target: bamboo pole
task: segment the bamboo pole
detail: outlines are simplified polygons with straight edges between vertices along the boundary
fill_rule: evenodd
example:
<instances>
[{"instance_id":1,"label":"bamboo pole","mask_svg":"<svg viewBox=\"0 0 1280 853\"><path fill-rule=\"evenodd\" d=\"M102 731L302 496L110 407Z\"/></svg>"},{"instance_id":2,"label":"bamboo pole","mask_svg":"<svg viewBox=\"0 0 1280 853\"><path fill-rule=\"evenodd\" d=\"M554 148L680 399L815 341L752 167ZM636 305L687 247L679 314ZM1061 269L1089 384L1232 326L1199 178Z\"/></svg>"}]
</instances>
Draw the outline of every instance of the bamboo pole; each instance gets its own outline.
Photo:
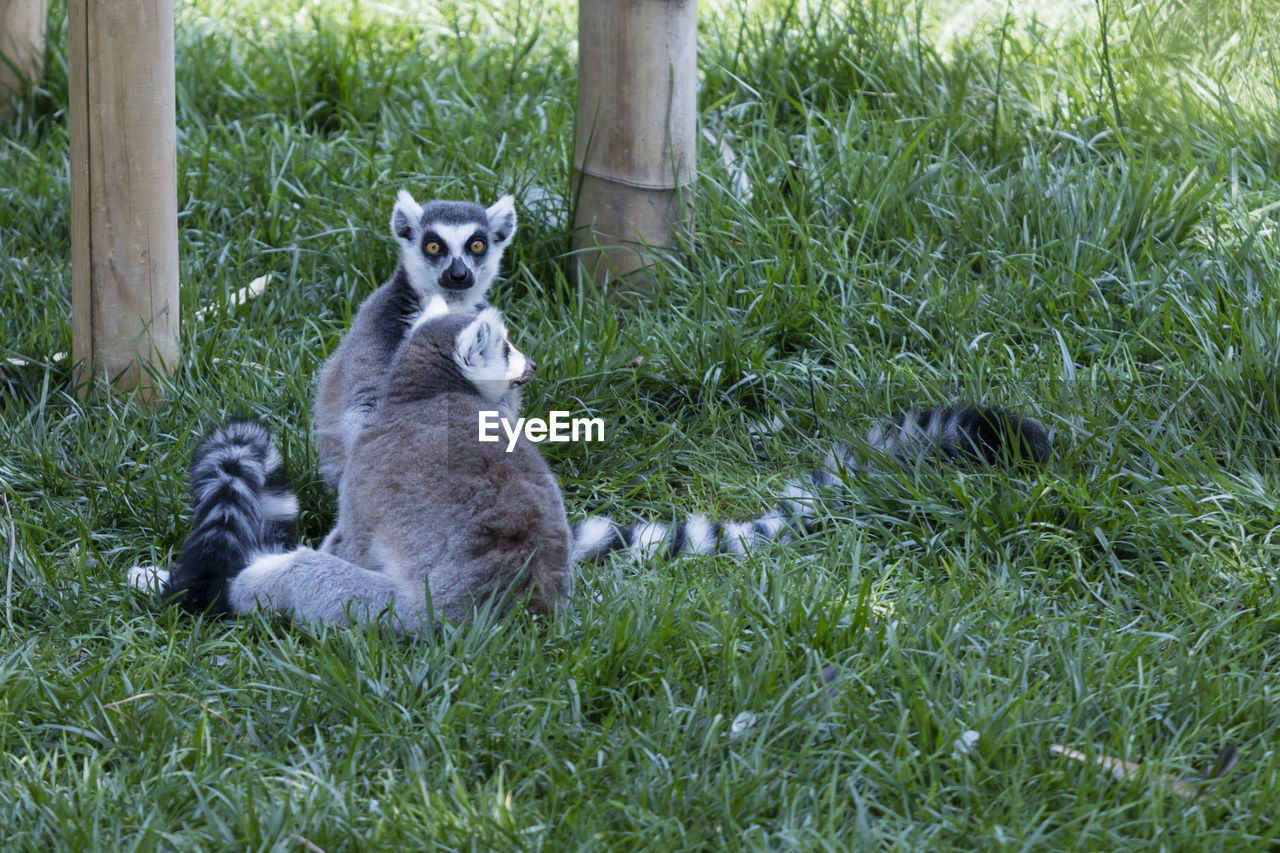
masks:
<instances>
[{"instance_id":1,"label":"bamboo pole","mask_svg":"<svg viewBox=\"0 0 1280 853\"><path fill-rule=\"evenodd\" d=\"M73 362L76 366L76 384L83 394L107 379L122 390L139 389L144 399L154 399L156 373L175 371L178 361L179 306L177 229L174 17L172 0L69 0L69 102L73 308Z\"/></svg>"},{"instance_id":2,"label":"bamboo pole","mask_svg":"<svg viewBox=\"0 0 1280 853\"><path fill-rule=\"evenodd\" d=\"M573 176L575 205L573 247L588 274L597 282L631 274L652 262L646 247L669 247L692 232L692 188L695 177L697 0L579 0L579 76L577 126Z\"/></svg>"},{"instance_id":3,"label":"bamboo pole","mask_svg":"<svg viewBox=\"0 0 1280 853\"><path fill-rule=\"evenodd\" d=\"M0 115L7 113L12 97L42 75L46 35L47 0L0 0Z\"/></svg>"}]
</instances>

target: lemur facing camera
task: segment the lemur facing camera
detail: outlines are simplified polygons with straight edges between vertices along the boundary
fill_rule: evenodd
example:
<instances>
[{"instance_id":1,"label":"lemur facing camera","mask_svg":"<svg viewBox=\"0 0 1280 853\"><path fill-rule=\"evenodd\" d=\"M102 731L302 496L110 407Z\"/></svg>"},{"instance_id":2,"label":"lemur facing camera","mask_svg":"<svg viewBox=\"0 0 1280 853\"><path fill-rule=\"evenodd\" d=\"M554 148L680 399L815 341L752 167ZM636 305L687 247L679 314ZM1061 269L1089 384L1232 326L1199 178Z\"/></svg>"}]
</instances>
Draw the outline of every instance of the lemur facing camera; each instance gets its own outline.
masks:
<instances>
[{"instance_id":1,"label":"lemur facing camera","mask_svg":"<svg viewBox=\"0 0 1280 853\"><path fill-rule=\"evenodd\" d=\"M336 490L341 482L349 447L378 402L392 358L413 320L433 297L440 297L448 311L476 311L487 307L486 294L499 271L502 255L514 236L517 219L512 195L505 196L487 209L476 203L434 200L420 206L406 190L400 191L391 215L391 231L400 247L399 263L391 278L364 300L342 342L323 367L317 389L314 412L315 441L321 475ZM513 389L499 403L499 409L508 415L519 408L519 389Z\"/></svg>"}]
</instances>

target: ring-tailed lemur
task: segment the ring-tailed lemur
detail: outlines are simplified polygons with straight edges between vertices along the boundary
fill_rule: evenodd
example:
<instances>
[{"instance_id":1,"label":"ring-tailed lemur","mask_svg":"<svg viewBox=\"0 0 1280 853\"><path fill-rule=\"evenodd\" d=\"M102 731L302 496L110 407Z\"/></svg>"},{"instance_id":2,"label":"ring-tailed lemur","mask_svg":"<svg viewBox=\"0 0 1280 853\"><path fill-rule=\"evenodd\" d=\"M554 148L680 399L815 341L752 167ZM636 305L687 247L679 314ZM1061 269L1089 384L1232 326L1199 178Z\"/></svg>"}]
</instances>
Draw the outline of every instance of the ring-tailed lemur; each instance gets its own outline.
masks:
<instances>
[{"instance_id":1,"label":"ring-tailed lemur","mask_svg":"<svg viewBox=\"0 0 1280 853\"><path fill-rule=\"evenodd\" d=\"M390 608L400 629L412 630L429 625L435 612L462 621L486 605L501 613L520 603L536 614L549 611L566 598L571 588L570 532L558 483L536 448L521 437L510 452L501 444L478 441L478 416L533 376L533 364L510 345L496 309L451 314L442 299L434 298L395 353L374 414L352 441L340 492L338 524L322 549L283 550L279 538L263 530L263 519L280 517L270 506L281 501L261 472L271 469L272 448L259 442L245 448L226 426L202 443L192 473L204 472L222 458L236 461L217 469L217 490L192 481L196 520L183 559L168 581L166 591L185 605L245 613L261 608L320 622L369 621Z\"/></svg>"},{"instance_id":2,"label":"ring-tailed lemur","mask_svg":"<svg viewBox=\"0 0 1280 853\"><path fill-rule=\"evenodd\" d=\"M517 222L513 198L506 195L488 209L474 203L436 200L420 206L407 191L401 189L391 214L391 231L400 248L399 263L392 277L364 300L342 342L323 367L318 384L314 413L315 440L321 475L334 488L339 487L348 447L377 402L393 355L404 338L410 324L432 297L440 296L451 311L477 311L487 306L486 293L498 273L503 252L512 240ZM500 406L507 413L519 408L519 390L513 390Z\"/></svg>"},{"instance_id":3,"label":"ring-tailed lemur","mask_svg":"<svg viewBox=\"0 0 1280 853\"><path fill-rule=\"evenodd\" d=\"M672 523L651 522L624 526L602 516L590 517L573 525L574 561L595 558L616 551L626 550L632 557L643 558L662 552L668 559L682 554L742 554L767 541L785 541L813 531L818 523L818 506L824 495L866 469L848 448L837 444L821 466L786 484L781 499L771 511L751 521L735 522L710 521L700 515ZM951 406L907 413L890 422L874 425L864 440L869 449L901 462L932 454L951 460L998 464L1047 463L1052 451L1051 438L1039 422L993 407Z\"/></svg>"}]
</instances>

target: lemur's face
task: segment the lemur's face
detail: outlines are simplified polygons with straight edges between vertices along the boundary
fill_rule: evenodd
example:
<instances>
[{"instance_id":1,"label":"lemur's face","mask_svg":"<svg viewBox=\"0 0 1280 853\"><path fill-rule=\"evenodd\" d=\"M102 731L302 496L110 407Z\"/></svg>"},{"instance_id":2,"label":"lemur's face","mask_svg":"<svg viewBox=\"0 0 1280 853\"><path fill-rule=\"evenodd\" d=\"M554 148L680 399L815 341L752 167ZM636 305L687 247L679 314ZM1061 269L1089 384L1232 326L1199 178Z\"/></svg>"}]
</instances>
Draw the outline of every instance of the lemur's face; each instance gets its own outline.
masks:
<instances>
[{"instance_id":1,"label":"lemur's face","mask_svg":"<svg viewBox=\"0 0 1280 853\"><path fill-rule=\"evenodd\" d=\"M391 222L392 232L401 246L401 261L412 285L424 302L435 295L443 296L450 305L469 309L483 304L488 289L498 272L503 252L513 237L516 219L513 200L509 195L487 209L472 202L432 201L423 206L418 205L407 192L401 190L394 209Z\"/></svg>"},{"instance_id":2,"label":"lemur's face","mask_svg":"<svg viewBox=\"0 0 1280 853\"><path fill-rule=\"evenodd\" d=\"M492 278L497 273L489 256L490 244L487 223L475 222L453 225L439 222L427 226L420 237L419 245L427 266L442 291L469 291L480 277Z\"/></svg>"}]
</instances>

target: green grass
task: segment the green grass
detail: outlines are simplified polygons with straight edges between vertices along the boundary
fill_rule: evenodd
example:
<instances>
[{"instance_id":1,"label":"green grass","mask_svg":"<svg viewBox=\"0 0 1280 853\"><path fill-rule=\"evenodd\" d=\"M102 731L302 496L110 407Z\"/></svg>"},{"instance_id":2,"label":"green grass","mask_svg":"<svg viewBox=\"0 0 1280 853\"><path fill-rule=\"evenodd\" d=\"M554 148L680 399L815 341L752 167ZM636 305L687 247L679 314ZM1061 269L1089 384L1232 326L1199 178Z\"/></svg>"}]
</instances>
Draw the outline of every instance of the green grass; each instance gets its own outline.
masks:
<instances>
[{"instance_id":1,"label":"green grass","mask_svg":"<svg viewBox=\"0 0 1280 853\"><path fill-rule=\"evenodd\" d=\"M714 146L700 149L696 243L657 265L658 296L624 311L578 286L563 229L575 106L574 9L570 2L374 4L200 0L178 8L179 195L184 349L180 373L156 410L119 396L79 404L69 392L70 294L64 3L52 4L47 78L0 129L0 356L34 363L0 368L0 556L5 580L0 655L0 814L7 849L393 849L1276 850L1280 795L1280 586L1279 181L1280 3L1039 4L1039 16L937 2L701 4L701 119L732 146L754 189L743 202ZM784 481L891 411L961 399L1018 407L1053 427L1057 454L1046 470L1012 474L923 463L869 474L830 508L820 534L744 558L583 566L571 605L545 624L521 619L402 641L377 630L190 618L125 587L129 565L172 560L187 528L185 465L201 433L235 412L268 419L299 485L305 537L320 538L333 518L309 437L311 380L363 297L393 269L387 217L398 188L487 202L514 191L522 223L495 298L540 371L525 410L570 409L606 419L606 444L545 446L574 516L754 515ZM1180 799L1159 775L1192 778L1231 742L1242 756L1208 803ZM1130 781L1050 752L1053 743L1143 764ZM248 307L228 307L230 294L267 271L273 284ZM750 426L777 414L786 427L760 442Z\"/></svg>"}]
</instances>

